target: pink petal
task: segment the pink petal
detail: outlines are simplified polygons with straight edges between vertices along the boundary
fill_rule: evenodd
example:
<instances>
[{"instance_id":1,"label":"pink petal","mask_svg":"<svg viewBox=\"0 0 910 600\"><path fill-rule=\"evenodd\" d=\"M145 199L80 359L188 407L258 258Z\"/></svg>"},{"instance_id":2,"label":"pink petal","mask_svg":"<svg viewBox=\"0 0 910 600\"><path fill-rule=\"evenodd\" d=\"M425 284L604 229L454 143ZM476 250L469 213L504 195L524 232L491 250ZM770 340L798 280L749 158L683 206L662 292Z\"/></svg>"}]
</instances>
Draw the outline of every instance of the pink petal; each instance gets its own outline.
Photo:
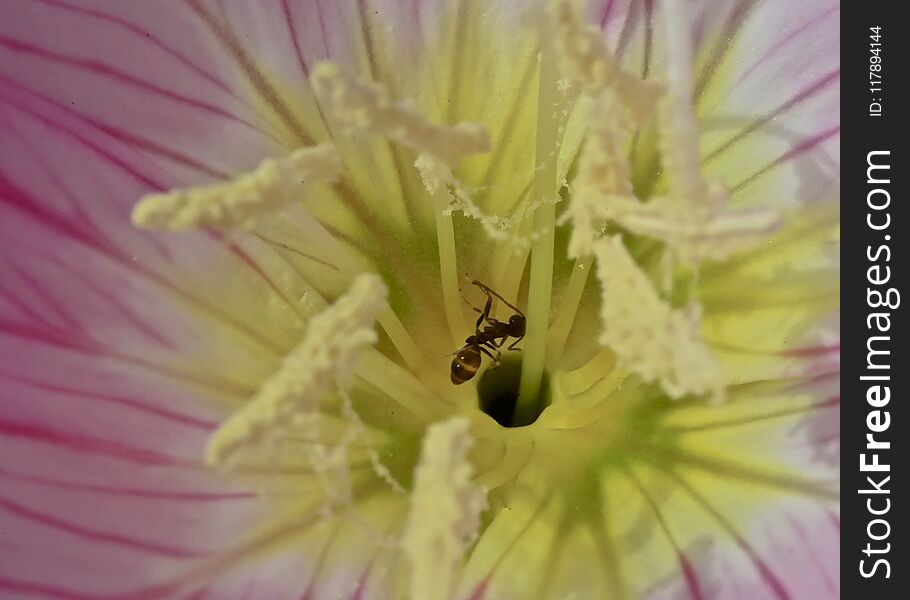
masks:
<instances>
[{"instance_id":1,"label":"pink petal","mask_svg":"<svg viewBox=\"0 0 910 600\"><path fill-rule=\"evenodd\" d=\"M124 5L47 1L9 3L0 28L0 323L0 453L7 458L0 472L0 503L4 534L0 543L0 596L98 597L158 585L243 540L265 506L246 490L231 488L198 464L208 433L232 403L241 401L294 336L283 318L270 324L254 316L273 293L274 282L237 251L201 234L163 242L129 227L129 207L145 192L209 178L259 160L273 142L255 126L249 100L232 91L195 18L180 5L115 12ZM226 374L212 369L229 361L241 370ZM194 366L204 356L209 369Z\"/></svg>"},{"instance_id":2,"label":"pink petal","mask_svg":"<svg viewBox=\"0 0 910 600\"><path fill-rule=\"evenodd\" d=\"M710 102L700 106L707 138L702 147L708 170L721 176L738 162L749 167L727 182L735 191L739 203L765 202L770 194L786 203L836 198L838 191L839 140L839 4L831 0L815 0L794 5L778 2L759 2L749 7L747 16L730 40L715 43L727 49L722 52L711 47L708 56L721 55L715 76L724 82L706 95Z\"/></svg>"},{"instance_id":3,"label":"pink petal","mask_svg":"<svg viewBox=\"0 0 910 600\"><path fill-rule=\"evenodd\" d=\"M675 580L664 583L647 596L649 600L703 600L775 598L780 600L806 598L822 599L839 597L839 547L840 529L837 514L824 507L807 502L793 502L770 507L731 543L710 541L688 548L681 557L686 571Z\"/></svg>"},{"instance_id":4,"label":"pink petal","mask_svg":"<svg viewBox=\"0 0 910 600\"><path fill-rule=\"evenodd\" d=\"M0 28L0 76L89 123L175 170L188 169L198 175L247 165L251 158L264 152L274 131L269 131L251 107L251 100L233 88L238 84L227 77L224 58L210 49L213 45L200 24L182 4L165 7L126 7L121 3L72 3L65 0L11 1ZM191 162L204 159L204 167L189 165L179 155ZM236 140L235 144L217 144L225 138Z\"/></svg>"}]
</instances>

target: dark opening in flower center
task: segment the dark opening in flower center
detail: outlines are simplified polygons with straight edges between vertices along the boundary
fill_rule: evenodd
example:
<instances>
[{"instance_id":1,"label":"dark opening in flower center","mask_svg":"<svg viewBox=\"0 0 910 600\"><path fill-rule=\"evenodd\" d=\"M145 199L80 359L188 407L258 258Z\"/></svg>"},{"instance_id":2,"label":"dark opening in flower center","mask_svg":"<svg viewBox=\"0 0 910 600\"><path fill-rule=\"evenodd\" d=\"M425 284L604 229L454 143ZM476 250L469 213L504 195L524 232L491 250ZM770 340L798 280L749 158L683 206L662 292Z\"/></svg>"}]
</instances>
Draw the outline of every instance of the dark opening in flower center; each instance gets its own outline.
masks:
<instances>
[{"instance_id":1,"label":"dark opening in flower center","mask_svg":"<svg viewBox=\"0 0 910 600\"><path fill-rule=\"evenodd\" d=\"M548 373L544 372L537 401L534 409L529 415L522 419L516 415L516 406L519 390L521 375L522 361L520 357L504 356L500 367L487 369L480 378L477 388L479 408L503 427L517 427L529 425L535 422L544 409L550 403L550 385Z\"/></svg>"}]
</instances>

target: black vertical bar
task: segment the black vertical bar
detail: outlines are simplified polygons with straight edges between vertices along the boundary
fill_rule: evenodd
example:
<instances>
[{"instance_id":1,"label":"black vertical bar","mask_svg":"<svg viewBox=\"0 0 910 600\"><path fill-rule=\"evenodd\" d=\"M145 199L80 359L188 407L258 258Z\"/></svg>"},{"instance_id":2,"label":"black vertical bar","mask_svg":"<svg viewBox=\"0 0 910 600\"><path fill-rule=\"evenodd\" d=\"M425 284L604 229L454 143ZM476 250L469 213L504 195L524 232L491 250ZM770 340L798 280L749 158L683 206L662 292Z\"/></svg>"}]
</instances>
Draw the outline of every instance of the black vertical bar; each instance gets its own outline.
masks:
<instances>
[{"instance_id":1,"label":"black vertical bar","mask_svg":"<svg viewBox=\"0 0 910 600\"><path fill-rule=\"evenodd\" d=\"M874 0L845 2L841 11L841 184L842 257L841 506L841 597L893 599L910 597L910 564L907 551L910 535L906 530L906 495L897 491L908 487L907 472L910 431L906 424L910 414L906 408L910 365L899 350L908 342L899 296L906 288L908 264L906 236L910 235L910 223L907 219L908 129L903 115L910 107L903 82L909 58L906 41L910 30L900 14L906 3Z\"/></svg>"}]
</instances>

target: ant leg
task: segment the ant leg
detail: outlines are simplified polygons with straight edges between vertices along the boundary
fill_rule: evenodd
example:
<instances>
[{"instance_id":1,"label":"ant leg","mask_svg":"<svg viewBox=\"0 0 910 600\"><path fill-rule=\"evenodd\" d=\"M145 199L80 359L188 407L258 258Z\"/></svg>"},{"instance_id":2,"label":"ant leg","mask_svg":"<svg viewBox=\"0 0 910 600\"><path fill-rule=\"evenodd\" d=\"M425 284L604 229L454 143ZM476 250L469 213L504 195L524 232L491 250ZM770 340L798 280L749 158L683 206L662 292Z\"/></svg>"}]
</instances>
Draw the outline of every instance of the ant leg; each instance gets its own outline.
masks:
<instances>
[{"instance_id":1,"label":"ant leg","mask_svg":"<svg viewBox=\"0 0 910 600\"><path fill-rule=\"evenodd\" d=\"M471 283L479 288L486 294L489 296L494 296L521 315L524 316L523 312L515 306L509 302L499 294L478 280L474 279Z\"/></svg>"},{"instance_id":2,"label":"ant leg","mask_svg":"<svg viewBox=\"0 0 910 600\"><path fill-rule=\"evenodd\" d=\"M491 358L494 362L494 368L499 367L501 363L498 356L494 356L491 352L481 345L482 346L477 346L481 351Z\"/></svg>"},{"instance_id":3,"label":"ant leg","mask_svg":"<svg viewBox=\"0 0 910 600\"><path fill-rule=\"evenodd\" d=\"M513 351L521 351L521 349L519 348L514 348L515 344L516 345L523 339L524 335L518 337L513 343L508 346L508 350Z\"/></svg>"},{"instance_id":4,"label":"ant leg","mask_svg":"<svg viewBox=\"0 0 910 600\"><path fill-rule=\"evenodd\" d=\"M480 333L480 325L485 321L490 321L489 315L492 305L492 299L488 293L487 296L487 300L483 310L479 309L472 304L468 300L464 295L463 291L459 287L459 291L463 299L472 309L474 311L480 314L475 324L475 332Z\"/></svg>"},{"instance_id":5,"label":"ant leg","mask_svg":"<svg viewBox=\"0 0 910 600\"><path fill-rule=\"evenodd\" d=\"M477 320L475 326L476 331L480 331L480 326L485 320L489 322L489 313L491 309L492 305L492 297L488 296L484 308Z\"/></svg>"},{"instance_id":6,"label":"ant leg","mask_svg":"<svg viewBox=\"0 0 910 600\"><path fill-rule=\"evenodd\" d=\"M482 313L482 310L474 306L467 298L464 294L463 290L459 287L459 292L463 300L473 311L478 313Z\"/></svg>"}]
</instances>

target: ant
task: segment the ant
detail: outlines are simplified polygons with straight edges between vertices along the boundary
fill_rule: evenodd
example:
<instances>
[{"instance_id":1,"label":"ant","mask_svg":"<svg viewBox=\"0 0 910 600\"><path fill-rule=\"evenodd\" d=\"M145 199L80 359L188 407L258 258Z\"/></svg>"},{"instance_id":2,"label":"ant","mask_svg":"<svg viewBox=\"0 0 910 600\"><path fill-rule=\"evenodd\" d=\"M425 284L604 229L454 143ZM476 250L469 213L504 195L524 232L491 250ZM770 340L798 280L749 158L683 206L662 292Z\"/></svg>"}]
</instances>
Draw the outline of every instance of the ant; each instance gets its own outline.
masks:
<instances>
[{"instance_id":1,"label":"ant","mask_svg":"<svg viewBox=\"0 0 910 600\"><path fill-rule=\"evenodd\" d=\"M514 347L525 336L526 320L524 313L497 293L478 280L472 280L471 284L477 286L486 295L487 299L483 311L472 306L472 309L481 314L476 321L474 334L466 338L464 346L456 352L451 365L451 380L453 384L459 385L473 378L482 363L481 353L487 354L499 367L500 349L510 337L517 338L508 346L508 350L521 351ZM500 321L490 316L494 296L518 313L509 317L508 322ZM496 351L495 357L489 350Z\"/></svg>"}]
</instances>

